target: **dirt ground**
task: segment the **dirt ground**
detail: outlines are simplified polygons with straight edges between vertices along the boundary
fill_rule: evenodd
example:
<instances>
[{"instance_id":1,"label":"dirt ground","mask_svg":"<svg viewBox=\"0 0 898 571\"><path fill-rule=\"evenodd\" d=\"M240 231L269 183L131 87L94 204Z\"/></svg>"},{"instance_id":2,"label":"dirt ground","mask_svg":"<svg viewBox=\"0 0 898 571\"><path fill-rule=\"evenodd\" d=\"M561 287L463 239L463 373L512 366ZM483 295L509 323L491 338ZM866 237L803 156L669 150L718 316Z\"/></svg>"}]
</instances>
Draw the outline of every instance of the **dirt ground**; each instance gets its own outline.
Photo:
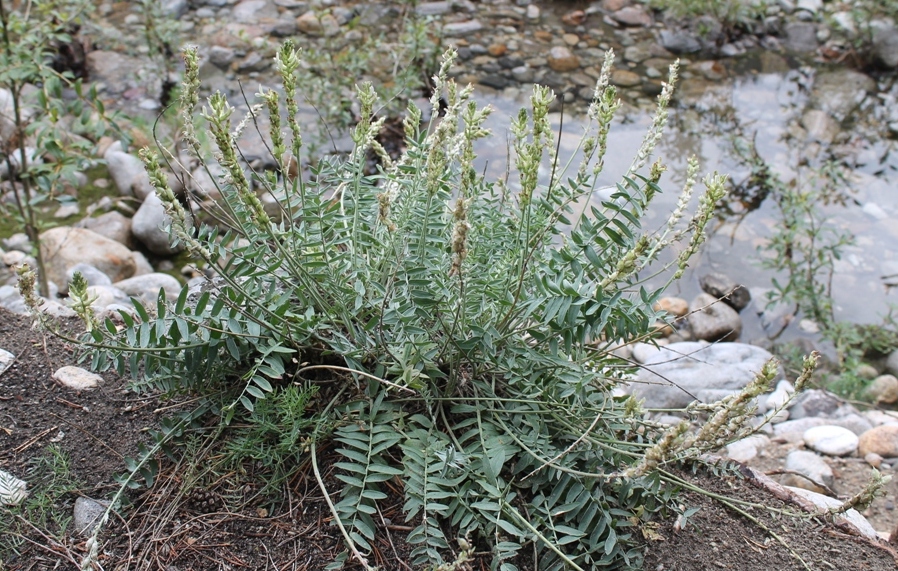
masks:
<instances>
[{"instance_id":1,"label":"dirt ground","mask_svg":"<svg viewBox=\"0 0 898 571\"><path fill-rule=\"evenodd\" d=\"M260 491L252 466L230 472L203 469L191 471L174 462L163 460L153 488L130 491L118 514L101 535L103 546L99 561L103 570L136 571L275 570L279 571L322 570L343 550L341 538L308 465L301 465L276 500ZM176 404L127 392L121 379L107 373L101 389L76 393L57 385L50 377L57 367L75 363L74 347L30 328L28 320L0 309L0 346L18 356L12 366L0 375L0 468L28 480L36 461L55 447L70 460L69 479L78 485L55 502L54 508L69 518L77 496L108 499L118 487L113 476L124 471L124 456L136 456L139 442L149 443L148 433ZM701 508L682 526L672 517L659 523L656 537L647 542L646 570L659 571L726 569L739 571L809 569L894 570L898 565L894 551L848 535L813 518L777 515L758 508L746 508L767 530L704 495L685 493L679 501L684 508ZM0 542L0 571L75 569L84 553L85 541L70 523L50 521L44 529L9 525L16 515L7 508L0 508L0 528L10 535ZM407 564L409 547L401 541L408 529L401 514L402 490L394 489L392 507L381 514L381 530L370 563L386 570L412 569ZM743 480L690 473L688 479L719 495L797 511ZM202 468L214 465L213 451L197 436L191 464ZM332 482L329 450L318 450L324 483ZM485 571L489 566L487 554L480 554L470 569ZM519 569L539 569L538 561L519 561Z\"/></svg>"}]
</instances>

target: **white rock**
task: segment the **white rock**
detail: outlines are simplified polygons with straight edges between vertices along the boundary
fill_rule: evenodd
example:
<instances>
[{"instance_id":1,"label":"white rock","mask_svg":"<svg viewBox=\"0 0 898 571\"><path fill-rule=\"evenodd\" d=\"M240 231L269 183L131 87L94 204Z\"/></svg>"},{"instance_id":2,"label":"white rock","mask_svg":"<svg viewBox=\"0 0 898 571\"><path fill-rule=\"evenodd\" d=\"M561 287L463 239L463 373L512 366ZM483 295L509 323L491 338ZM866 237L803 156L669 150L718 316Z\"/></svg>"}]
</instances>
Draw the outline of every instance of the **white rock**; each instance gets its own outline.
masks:
<instances>
[{"instance_id":1,"label":"white rock","mask_svg":"<svg viewBox=\"0 0 898 571\"><path fill-rule=\"evenodd\" d=\"M7 505L17 505L23 501L28 495L26 482L19 479L7 472L0 470L0 504Z\"/></svg>"},{"instance_id":2,"label":"white rock","mask_svg":"<svg viewBox=\"0 0 898 571\"><path fill-rule=\"evenodd\" d=\"M95 267L115 281L130 277L134 274L135 266L129 249L117 242L86 229L67 227L57 227L45 231L41 236L41 251L43 255L48 278L58 284L66 283L68 269L79 263L85 263Z\"/></svg>"},{"instance_id":3,"label":"white rock","mask_svg":"<svg viewBox=\"0 0 898 571\"><path fill-rule=\"evenodd\" d=\"M0 375L14 362L16 358L14 354L6 350L0 349Z\"/></svg>"},{"instance_id":4,"label":"white rock","mask_svg":"<svg viewBox=\"0 0 898 571\"><path fill-rule=\"evenodd\" d=\"M112 285L111 279L104 273L92 265L82 263L78 263L67 270L66 280L64 283L64 291L67 292L75 273L80 273L85 280L88 286L97 285Z\"/></svg>"},{"instance_id":5,"label":"white rock","mask_svg":"<svg viewBox=\"0 0 898 571\"><path fill-rule=\"evenodd\" d=\"M80 367L70 366L63 366L54 373L52 378L56 380L64 386L79 391L96 389L103 378Z\"/></svg>"},{"instance_id":6,"label":"white rock","mask_svg":"<svg viewBox=\"0 0 898 571\"><path fill-rule=\"evenodd\" d=\"M898 411L891 411L869 410L862 413L874 426L878 426L886 424L898 424Z\"/></svg>"},{"instance_id":7,"label":"white rock","mask_svg":"<svg viewBox=\"0 0 898 571\"><path fill-rule=\"evenodd\" d=\"M834 481L834 475L832 469L822 457L812 452L803 450L793 450L787 455L784 468L789 471L796 472L807 478L787 474L783 481L788 485L798 487L816 492L823 493L826 489L815 483L832 489Z\"/></svg>"},{"instance_id":8,"label":"white rock","mask_svg":"<svg viewBox=\"0 0 898 571\"><path fill-rule=\"evenodd\" d=\"M90 297L95 298L91 306L96 311L101 311L108 306L115 303L126 304L130 304L130 299L128 295L114 286L96 285L98 286L88 286L87 291Z\"/></svg>"},{"instance_id":9,"label":"white rock","mask_svg":"<svg viewBox=\"0 0 898 571\"><path fill-rule=\"evenodd\" d=\"M759 434L750 436L744 439L733 442L726 447L726 455L730 458L739 462L747 462L757 456L759 450L765 447L769 444L769 437Z\"/></svg>"},{"instance_id":10,"label":"white rock","mask_svg":"<svg viewBox=\"0 0 898 571\"><path fill-rule=\"evenodd\" d=\"M849 523L865 536L872 539L878 538L877 532L867 520L867 519L854 509L851 509L846 512L835 516L836 521L845 522ZM840 500L811 491L800 488L787 486L787 489L804 498L810 501L821 510L827 510L841 506L842 502Z\"/></svg>"},{"instance_id":11,"label":"white rock","mask_svg":"<svg viewBox=\"0 0 898 571\"><path fill-rule=\"evenodd\" d=\"M821 453L834 456L841 456L852 454L857 448L859 440L858 436L844 427L829 424L812 428L805 431L803 437L805 444L810 448Z\"/></svg>"}]
</instances>

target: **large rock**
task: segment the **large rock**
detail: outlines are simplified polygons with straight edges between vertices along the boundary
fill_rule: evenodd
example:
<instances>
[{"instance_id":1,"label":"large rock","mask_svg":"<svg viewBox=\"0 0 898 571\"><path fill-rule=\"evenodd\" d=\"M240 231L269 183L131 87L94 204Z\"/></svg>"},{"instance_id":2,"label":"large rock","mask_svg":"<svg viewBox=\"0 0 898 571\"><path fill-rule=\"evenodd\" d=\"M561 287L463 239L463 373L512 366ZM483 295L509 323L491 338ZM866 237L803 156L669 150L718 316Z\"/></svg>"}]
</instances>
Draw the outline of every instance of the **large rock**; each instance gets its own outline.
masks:
<instances>
[{"instance_id":1,"label":"large rock","mask_svg":"<svg viewBox=\"0 0 898 571\"><path fill-rule=\"evenodd\" d=\"M130 249L133 245L131 229L131 219L116 211L110 211L99 216L91 218L86 218L77 223L76 227L89 229L96 233L116 241L124 245Z\"/></svg>"},{"instance_id":2,"label":"large rock","mask_svg":"<svg viewBox=\"0 0 898 571\"><path fill-rule=\"evenodd\" d=\"M676 30L665 29L660 32L660 40L663 47L672 53L677 54L681 54L692 53L700 51L702 47L698 39L689 31L684 29Z\"/></svg>"},{"instance_id":3,"label":"large rock","mask_svg":"<svg viewBox=\"0 0 898 571\"><path fill-rule=\"evenodd\" d=\"M711 341L731 341L737 339L741 333L742 327L741 319L736 311L710 294L703 293L695 297L690 306L690 313L687 319L691 330L696 339Z\"/></svg>"},{"instance_id":4,"label":"large rock","mask_svg":"<svg viewBox=\"0 0 898 571\"><path fill-rule=\"evenodd\" d=\"M143 60L112 51L97 50L86 54L86 66L90 80L101 84L106 92L111 95L120 95L129 90L140 89L146 97L158 100L161 93L162 79L158 74L149 73Z\"/></svg>"},{"instance_id":5,"label":"large rock","mask_svg":"<svg viewBox=\"0 0 898 571\"><path fill-rule=\"evenodd\" d=\"M267 0L243 0L236 5L232 9L231 19L242 24L252 24L257 23L265 18L276 19L278 15L277 7Z\"/></svg>"},{"instance_id":6,"label":"large rock","mask_svg":"<svg viewBox=\"0 0 898 571\"><path fill-rule=\"evenodd\" d=\"M865 391L867 398L878 404L893 404L898 402L898 378L890 374L885 374L875 378Z\"/></svg>"},{"instance_id":7,"label":"large rock","mask_svg":"<svg viewBox=\"0 0 898 571\"><path fill-rule=\"evenodd\" d=\"M170 221L165 211L162 200L153 191L144 201L132 219L132 234L149 250L155 254L165 256L172 255L183 250L183 245L172 247L168 232L162 228Z\"/></svg>"},{"instance_id":8,"label":"large rock","mask_svg":"<svg viewBox=\"0 0 898 571\"><path fill-rule=\"evenodd\" d=\"M680 342L659 348L654 356L648 357L629 388L633 394L645 400L645 406L649 408L681 408L687 406L701 390L740 390L755 378L756 374L772 356L769 352L759 347L738 343L723 343L711 345L695 342Z\"/></svg>"},{"instance_id":9,"label":"large rock","mask_svg":"<svg viewBox=\"0 0 898 571\"><path fill-rule=\"evenodd\" d=\"M132 276L135 272L135 264L129 249L117 242L86 229L67 227L57 227L44 232L41 237L41 252L43 257L48 279L58 284L66 283L68 269L80 262L93 266L108 276L115 282Z\"/></svg>"},{"instance_id":10,"label":"large rock","mask_svg":"<svg viewBox=\"0 0 898 571\"><path fill-rule=\"evenodd\" d=\"M807 417L826 417L832 415L838 410L842 403L840 399L828 391L817 389L811 389L800 394L793 402L790 408L790 415L795 420Z\"/></svg>"},{"instance_id":11,"label":"large rock","mask_svg":"<svg viewBox=\"0 0 898 571\"><path fill-rule=\"evenodd\" d=\"M112 285L112 281L107 275L91 265L82 263L78 263L67 270L67 278L63 285L63 293L67 292L75 273L80 273L85 280L88 286L101 285Z\"/></svg>"},{"instance_id":12,"label":"large rock","mask_svg":"<svg viewBox=\"0 0 898 571\"><path fill-rule=\"evenodd\" d=\"M167 300L173 301L177 299L181 289L181 284L177 279L170 275L162 273L152 273L134 277L112 284L130 296L138 298L145 303L150 304L156 304L160 290L164 288Z\"/></svg>"},{"instance_id":13,"label":"large rock","mask_svg":"<svg viewBox=\"0 0 898 571\"><path fill-rule=\"evenodd\" d=\"M748 289L743 285L737 283L724 274L714 272L702 276L699 281L703 291L723 301L728 305L737 311L744 309L751 301L751 295Z\"/></svg>"},{"instance_id":14,"label":"large rock","mask_svg":"<svg viewBox=\"0 0 898 571\"><path fill-rule=\"evenodd\" d=\"M816 24L809 22L805 22L798 21L789 23L784 27L785 39L785 45L787 49L797 52L812 52L816 50L818 45Z\"/></svg>"},{"instance_id":15,"label":"large rock","mask_svg":"<svg viewBox=\"0 0 898 571\"><path fill-rule=\"evenodd\" d=\"M566 72L575 70L580 67L580 59L575 55L565 46L555 46L550 49L547 59L548 64L551 69L558 72Z\"/></svg>"},{"instance_id":16,"label":"large rock","mask_svg":"<svg viewBox=\"0 0 898 571\"><path fill-rule=\"evenodd\" d=\"M891 458L898 457L898 425L894 424L885 424L872 428L860 436L858 447L858 455L865 456L870 453L874 453L886 458Z\"/></svg>"},{"instance_id":17,"label":"large rock","mask_svg":"<svg viewBox=\"0 0 898 571\"><path fill-rule=\"evenodd\" d=\"M898 29L894 22L883 20L874 20L870 25L872 32L872 54L877 64L887 68L893 69L898 67Z\"/></svg>"},{"instance_id":18,"label":"large rock","mask_svg":"<svg viewBox=\"0 0 898 571\"><path fill-rule=\"evenodd\" d=\"M808 447L818 452L833 456L845 456L853 453L857 450L859 441L858 436L848 429L839 426L831 425L824 425L808 429L803 435L803 440Z\"/></svg>"},{"instance_id":19,"label":"large rock","mask_svg":"<svg viewBox=\"0 0 898 571\"><path fill-rule=\"evenodd\" d=\"M143 163L139 158L123 151L121 142L114 142L106 151L104 155L109 173L112 178L121 196L133 196L142 201L154 191Z\"/></svg>"},{"instance_id":20,"label":"large rock","mask_svg":"<svg viewBox=\"0 0 898 571\"><path fill-rule=\"evenodd\" d=\"M802 450L793 450L787 454L784 469L798 474L786 474L783 478L783 484L809 490L819 493L826 493L827 488L831 489L834 483L834 475L832 469L823 458L813 452Z\"/></svg>"}]
</instances>

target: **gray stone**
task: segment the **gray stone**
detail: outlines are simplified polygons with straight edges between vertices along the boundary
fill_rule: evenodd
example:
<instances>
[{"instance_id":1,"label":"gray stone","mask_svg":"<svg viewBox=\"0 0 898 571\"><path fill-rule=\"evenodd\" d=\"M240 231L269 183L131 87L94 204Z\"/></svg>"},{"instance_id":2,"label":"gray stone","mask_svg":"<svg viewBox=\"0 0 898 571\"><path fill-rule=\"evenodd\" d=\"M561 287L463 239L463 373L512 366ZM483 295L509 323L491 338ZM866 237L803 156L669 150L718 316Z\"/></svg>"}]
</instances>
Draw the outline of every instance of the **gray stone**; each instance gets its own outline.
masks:
<instances>
[{"instance_id":1,"label":"gray stone","mask_svg":"<svg viewBox=\"0 0 898 571\"><path fill-rule=\"evenodd\" d=\"M68 269L66 277L63 287L63 293L67 292L73 277L76 272L80 273L85 280L88 286L95 285L112 285L111 279L104 273L92 265L82 263L78 263Z\"/></svg>"},{"instance_id":2,"label":"gray stone","mask_svg":"<svg viewBox=\"0 0 898 571\"><path fill-rule=\"evenodd\" d=\"M124 304L130 304L130 299L128 295L114 286L96 285L98 286L88 286L87 291L89 296L95 299L91 305L93 311L101 311L110 305L115 303Z\"/></svg>"},{"instance_id":3,"label":"gray stone","mask_svg":"<svg viewBox=\"0 0 898 571\"><path fill-rule=\"evenodd\" d=\"M633 394L646 399L645 406L649 408L684 408L695 399L691 396L703 390L740 390L755 378L756 374L772 356L769 352L759 347L738 343L724 343L711 345L697 342L680 342L657 349L656 355L648 357L631 384L630 390Z\"/></svg>"},{"instance_id":4,"label":"gray stone","mask_svg":"<svg viewBox=\"0 0 898 571\"><path fill-rule=\"evenodd\" d=\"M169 224L170 219L166 213L161 199L153 191L144 201L132 219L132 234L152 253L165 256L172 255L183 250L183 246L172 247L167 230L162 229Z\"/></svg>"},{"instance_id":5,"label":"gray stone","mask_svg":"<svg viewBox=\"0 0 898 571\"><path fill-rule=\"evenodd\" d=\"M90 79L98 84L102 83L104 90L111 95L120 95L126 91L137 88L141 89L147 97L158 100L161 93L162 79L156 74L145 73L145 61L138 58L128 56L114 51L96 50L88 53L86 57L86 65Z\"/></svg>"},{"instance_id":6,"label":"gray stone","mask_svg":"<svg viewBox=\"0 0 898 571\"><path fill-rule=\"evenodd\" d=\"M26 482L5 471L0 470L0 504L10 506L14 506L20 504L28 495Z\"/></svg>"},{"instance_id":7,"label":"gray stone","mask_svg":"<svg viewBox=\"0 0 898 571\"><path fill-rule=\"evenodd\" d=\"M16 233L2 241L3 247L7 250L15 250L27 253L31 252L32 246L28 236L24 233Z\"/></svg>"},{"instance_id":8,"label":"gray stone","mask_svg":"<svg viewBox=\"0 0 898 571\"><path fill-rule=\"evenodd\" d=\"M769 438L764 435L758 435L756 434L729 444L726 448L726 455L733 460L740 462L747 462L757 456L759 450L765 447L769 444Z\"/></svg>"},{"instance_id":9,"label":"gray stone","mask_svg":"<svg viewBox=\"0 0 898 571\"><path fill-rule=\"evenodd\" d=\"M824 418L809 417L807 418L789 420L778 424L774 428L774 435L778 437L785 437L786 435L793 434L803 435L808 429L819 426L827 425L832 423L832 421Z\"/></svg>"},{"instance_id":10,"label":"gray stone","mask_svg":"<svg viewBox=\"0 0 898 571\"><path fill-rule=\"evenodd\" d=\"M138 298L147 304L155 304L158 298L159 291L164 288L168 300L172 301L176 300L181 289L181 284L177 279L170 275L162 273L152 273L134 277L118 282L113 285L130 296Z\"/></svg>"},{"instance_id":11,"label":"gray stone","mask_svg":"<svg viewBox=\"0 0 898 571\"><path fill-rule=\"evenodd\" d=\"M796 21L787 23L784 28L785 38L784 44L787 49L797 52L811 52L816 50L818 46L817 33L817 28L815 23Z\"/></svg>"},{"instance_id":12,"label":"gray stone","mask_svg":"<svg viewBox=\"0 0 898 571\"><path fill-rule=\"evenodd\" d=\"M52 378L64 386L77 391L90 390L97 388L103 379L98 375L76 366L65 366L56 370Z\"/></svg>"},{"instance_id":13,"label":"gray stone","mask_svg":"<svg viewBox=\"0 0 898 571\"><path fill-rule=\"evenodd\" d=\"M41 249L48 279L59 284L66 283L68 269L79 263L85 263L95 267L115 281L132 277L136 268L129 249L117 242L86 229L67 227L58 227L45 231L41 236Z\"/></svg>"},{"instance_id":14,"label":"gray stone","mask_svg":"<svg viewBox=\"0 0 898 571\"><path fill-rule=\"evenodd\" d=\"M806 446L818 452L833 456L844 456L854 453L857 449L859 440L857 435L844 427L832 425L824 425L811 428L804 432L803 437Z\"/></svg>"},{"instance_id":15,"label":"gray stone","mask_svg":"<svg viewBox=\"0 0 898 571\"><path fill-rule=\"evenodd\" d=\"M803 450L793 450L787 455L784 467L785 470L796 472L802 476L786 474L783 479L783 484L809 490L820 493L825 493L827 488L831 489L834 483L834 475L832 469L822 457L812 452Z\"/></svg>"},{"instance_id":16,"label":"gray stone","mask_svg":"<svg viewBox=\"0 0 898 571\"><path fill-rule=\"evenodd\" d=\"M699 283L703 291L717 298L722 300L737 311L744 309L751 301L751 295L748 289L743 285L737 283L722 273L713 272L705 275L700 278Z\"/></svg>"},{"instance_id":17,"label":"gray stone","mask_svg":"<svg viewBox=\"0 0 898 571\"><path fill-rule=\"evenodd\" d=\"M185 16L189 8L188 0L162 0L161 8L163 13L167 16L176 20L177 20Z\"/></svg>"},{"instance_id":18,"label":"gray stone","mask_svg":"<svg viewBox=\"0 0 898 571\"><path fill-rule=\"evenodd\" d=\"M443 25L443 35L447 37L462 37L470 35L483 29L482 23L476 19L466 21L450 23Z\"/></svg>"},{"instance_id":19,"label":"gray stone","mask_svg":"<svg viewBox=\"0 0 898 571\"><path fill-rule=\"evenodd\" d=\"M278 14L277 7L267 0L243 0L233 7L231 14L233 20L242 24L250 24L257 23L264 18L277 18Z\"/></svg>"},{"instance_id":20,"label":"gray stone","mask_svg":"<svg viewBox=\"0 0 898 571\"><path fill-rule=\"evenodd\" d=\"M131 219L116 211L110 211L96 217L90 218L86 218L77 223L75 227L88 229L100 235L120 243L129 248L133 246L131 230Z\"/></svg>"},{"instance_id":21,"label":"gray stone","mask_svg":"<svg viewBox=\"0 0 898 571\"><path fill-rule=\"evenodd\" d=\"M823 0L797 0L795 7L798 10L803 10L815 15L823 9Z\"/></svg>"},{"instance_id":22,"label":"gray stone","mask_svg":"<svg viewBox=\"0 0 898 571\"><path fill-rule=\"evenodd\" d=\"M211 47L209 50L209 61L220 68L227 69L234 60L236 56L236 51L232 48L224 46L216 46Z\"/></svg>"},{"instance_id":23,"label":"gray stone","mask_svg":"<svg viewBox=\"0 0 898 571\"><path fill-rule=\"evenodd\" d=\"M690 313L687 318L692 333L696 339L712 341L727 340L736 340L742 332L742 321L737 312L732 308L711 295L707 294L699 294L690 305Z\"/></svg>"},{"instance_id":24,"label":"gray stone","mask_svg":"<svg viewBox=\"0 0 898 571\"><path fill-rule=\"evenodd\" d=\"M570 51L570 49L564 46L553 46L550 51L547 57L548 66L554 71L559 72L567 72L575 70L580 67L580 59Z\"/></svg>"},{"instance_id":25,"label":"gray stone","mask_svg":"<svg viewBox=\"0 0 898 571\"><path fill-rule=\"evenodd\" d=\"M872 428L873 426L872 422L859 414L849 414L835 419L831 421L831 424L845 428L851 431L855 434L859 436Z\"/></svg>"},{"instance_id":26,"label":"gray stone","mask_svg":"<svg viewBox=\"0 0 898 571\"><path fill-rule=\"evenodd\" d=\"M898 401L898 378L890 374L877 376L868 386L865 392L867 398L878 404L893 404Z\"/></svg>"},{"instance_id":27,"label":"gray stone","mask_svg":"<svg viewBox=\"0 0 898 571\"><path fill-rule=\"evenodd\" d=\"M107 509L109 505L109 501L97 500L81 496L75 500L73 519L74 527L77 532L84 536L91 535L96 525L100 523L100 519Z\"/></svg>"},{"instance_id":28,"label":"gray stone","mask_svg":"<svg viewBox=\"0 0 898 571\"><path fill-rule=\"evenodd\" d=\"M869 75L850 69L836 69L829 71L822 71L816 75L808 101L808 107L819 109L830 115L835 121L840 122L848 118L869 95L876 90L876 82Z\"/></svg>"},{"instance_id":29,"label":"gray stone","mask_svg":"<svg viewBox=\"0 0 898 571\"><path fill-rule=\"evenodd\" d=\"M121 142L114 142L106 151L104 155L109 172L121 196L133 196L143 201L149 194L154 191L143 163L139 158L123 151Z\"/></svg>"},{"instance_id":30,"label":"gray stone","mask_svg":"<svg viewBox=\"0 0 898 571\"><path fill-rule=\"evenodd\" d=\"M155 271L153 267L144 255L138 251L132 251L131 256L135 265L135 271L133 275L137 276L149 274Z\"/></svg>"},{"instance_id":31,"label":"gray stone","mask_svg":"<svg viewBox=\"0 0 898 571\"><path fill-rule=\"evenodd\" d=\"M898 67L898 27L892 22L884 20L873 20L870 25L872 32L872 55L878 64L891 69Z\"/></svg>"},{"instance_id":32,"label":"gray stone","mask_svg":"<svg viewBox=\"0 0 898 571\"><path fill-rule=\"evenodd\" d=\"M653 24L652 16L648 13L644 7L638 5L636 6L626 6L612 13L611 18L615 21L626 26L635 26L648 27Z\"/></svg>"},{"instance_id":33,"label":"gray stone","mask_svg":"<svg viewBox=\"0 0 898 571\"><path fill-rule=\"evenodd\" d=\"M793 419L801 419L807 417L826 417L834 413L842 403L840 399L831 393L818 389L811 389L804 392L797 397L790 408L790 412Z\"/></svg>"},{"instance_id":34,"label":"gray stone","mask_svg":"<svg viewBox=\"0 0 898 571\"><path fill-rule=\"evenodd\" d=\"M665 29L660 32L660 40L663 47L672 53L679 54L693 53L701 50L701 45L697 38L690 32L685 30L673 30Z\"/></svg>"},{"instance_id":35,"label":"gray stone","mask_svg":"<svg viewBox=\"0 0 898 571\"><path fill-rule=\"evenodd\" d=\"M418 4L415 8L415 12L420 16L433 16L446 14L451 11L451 5L449 1L439 1L425 2Z\"/></svg>"}]
</instances>

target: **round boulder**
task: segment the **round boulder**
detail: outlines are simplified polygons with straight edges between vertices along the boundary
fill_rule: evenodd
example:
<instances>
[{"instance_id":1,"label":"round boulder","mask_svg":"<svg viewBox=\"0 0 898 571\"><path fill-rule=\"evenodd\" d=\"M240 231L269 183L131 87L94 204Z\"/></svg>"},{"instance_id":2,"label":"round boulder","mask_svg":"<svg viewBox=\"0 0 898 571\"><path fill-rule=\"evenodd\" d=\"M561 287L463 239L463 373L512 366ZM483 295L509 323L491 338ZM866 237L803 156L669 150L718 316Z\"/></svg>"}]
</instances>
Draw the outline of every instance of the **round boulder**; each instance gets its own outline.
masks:
<instances>
[{"instance_id":1,"label":"round boulder","mask_svg":"<svg viewBox=\"0 0 898 571\"><path fill-rule=\"evenodd\" d=\"M870 453L874 453L885 458L891 458L898 457L898 425L894 424L886 424L872 428L860 436L858 447L858 455L865 456Z\"/></svg>"},{"instance_id":2,"label":"round boulder","mask_svg":"<svg viewBox=\"0 0 898 571\"><path fill-rule=\"evenodd\" d=\"M67 283L67 273L69 269L79 263L91 265L115 281L125 279L134 275L136 267L130 250L122 244L86 229L67 227L58 227L45 231L41 236L41 252L43 257L48 280L60 284Z\"/></svg>"},{"instance_id":3,"label":"round boulder","mask_svg":"<svg viewBox=\"0 0 898 571\"><path fill-rule=\"evenodd\" d=\"M859 438L853 432L846 428L840 426L828 425L811 428L804 432L803 437L806 446L820 453L835 456L843 456L851 454L858 449Z\"/></svg>"},{"instance_id":4,"label":"round boulder","mask_svg":"<svg viewBox=\"0 0 898 571\"><path fill-rule=\"evenodd\" d=\"M695 338L710 341L735 341L741 333L742 323L738 313L732 308L711 295L706 293L697 296L690 305L690 313L688 317L689 325Z\"/></svg>"}]
</instances>

